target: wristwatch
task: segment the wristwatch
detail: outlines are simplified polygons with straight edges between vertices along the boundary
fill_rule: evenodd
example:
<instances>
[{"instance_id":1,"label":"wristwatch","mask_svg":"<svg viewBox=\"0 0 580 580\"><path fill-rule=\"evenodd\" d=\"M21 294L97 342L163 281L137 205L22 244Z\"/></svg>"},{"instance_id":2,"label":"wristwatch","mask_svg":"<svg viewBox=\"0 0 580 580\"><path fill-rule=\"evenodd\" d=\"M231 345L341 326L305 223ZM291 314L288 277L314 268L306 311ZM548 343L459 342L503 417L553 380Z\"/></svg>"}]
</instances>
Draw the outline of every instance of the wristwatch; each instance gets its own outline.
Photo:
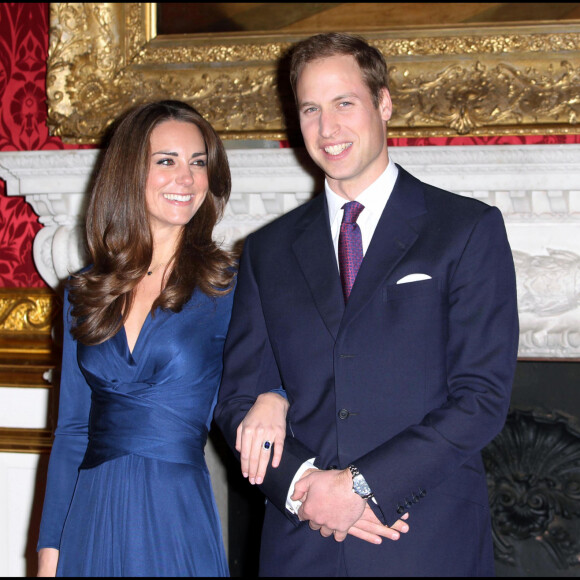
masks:
<instances>
[{"instance_id":1,"label":"wristwatch","mask_svg":"<svg viewBox=\"0 0 580 580\"><path fill-rule=\"evenodd\" d=\"M353 482L353 486L352 491L364 499L369 499L375 497L371 490L364 477L360 472L354 465L350 464L348 467L352 475Z\"/></svg>"}]
</instances>

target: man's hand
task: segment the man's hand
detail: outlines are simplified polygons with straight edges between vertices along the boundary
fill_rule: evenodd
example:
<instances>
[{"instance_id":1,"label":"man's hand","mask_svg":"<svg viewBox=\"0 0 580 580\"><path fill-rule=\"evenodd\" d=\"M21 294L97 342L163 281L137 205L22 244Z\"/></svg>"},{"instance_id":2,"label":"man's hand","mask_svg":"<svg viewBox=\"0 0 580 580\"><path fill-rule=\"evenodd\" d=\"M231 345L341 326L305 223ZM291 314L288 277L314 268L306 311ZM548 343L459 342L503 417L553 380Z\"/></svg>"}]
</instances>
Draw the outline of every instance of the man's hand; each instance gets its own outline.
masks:
<instances>
[{"instance_id":1,"label":"man's hand","mask_svg":"<svg viewBox=\"0 0 580 580\"><path fill-rule=\"evenodd\" d=\"M405 521L410 514L404 514L393 526L389 527L381 523L365 500L352 491L352 475L348 469L342 471L309 469L305 472L302 477L295 485L294 492L291 498L303 502L297 514L300 520L309 522L310 529L319 531L324 538L333 535L336 541L343 541L348 534L373 544L381 544L383 538L395 541L399 539L401 533L408 533L409 527Z\"/></svg>"},{"instance_id":2,"label":"man's hand","mask_svg":"<svg viewBox=\"0 0 580 580\"><path fill-rule=\"evenodd\" d=\"M314 530L319 530L322 536L328 537L334 534L335 540L343 541L346 537L349 530L360 518L365 510L366 504L365 500L352 491L352 476L349 469L340 471L334 470L307 470L301 479L296 483L291 499L301 501L302 504L297 514L300 520L308 520L310 528Z\"/></svg>"},{"instance_id":3,"label":"man's hand","mask_svg":"<svg viewBox=\"0 0 580 580\"><path fill-rule=\"evenodd\" d=\"M381 523L367 503L363 513L359 520L348 530L348 534L373 544L378 544L382 543L382 537L395 541L399 539L401 533L407 533L409 529L408 525L404 520L408 519L409 513L405 514L390 527Z\"/></svg>"}]
</instances>

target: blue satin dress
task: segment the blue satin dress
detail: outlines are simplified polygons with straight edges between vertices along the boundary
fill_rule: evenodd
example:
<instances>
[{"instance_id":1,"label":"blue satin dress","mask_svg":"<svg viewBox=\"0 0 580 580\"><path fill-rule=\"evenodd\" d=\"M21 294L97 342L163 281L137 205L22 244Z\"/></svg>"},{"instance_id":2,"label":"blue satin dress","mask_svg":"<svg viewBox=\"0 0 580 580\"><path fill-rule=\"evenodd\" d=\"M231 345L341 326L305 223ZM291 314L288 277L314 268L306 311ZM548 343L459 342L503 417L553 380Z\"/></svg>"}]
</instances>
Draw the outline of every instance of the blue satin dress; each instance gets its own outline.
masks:
<instances>
[{"instance_id":1,"label":"blue satin dress","mask_svg":"<svg viewBox=\"0 0 580 580\"><path fill-rule=\"evenodd\" d=\"M51 458L38 547L53 547L60 550L57 576L229 576L218 513L204 456L204 450L222 371L222 352L230 317L233 292L213 300L197 290L180 313L158 310L146 319L132 353L129 349L124 329L99 346L86 346L75 342L68 331L70 327L68 293L65 297L65 323L59 416Z\"/></svg>"}]
</instances>

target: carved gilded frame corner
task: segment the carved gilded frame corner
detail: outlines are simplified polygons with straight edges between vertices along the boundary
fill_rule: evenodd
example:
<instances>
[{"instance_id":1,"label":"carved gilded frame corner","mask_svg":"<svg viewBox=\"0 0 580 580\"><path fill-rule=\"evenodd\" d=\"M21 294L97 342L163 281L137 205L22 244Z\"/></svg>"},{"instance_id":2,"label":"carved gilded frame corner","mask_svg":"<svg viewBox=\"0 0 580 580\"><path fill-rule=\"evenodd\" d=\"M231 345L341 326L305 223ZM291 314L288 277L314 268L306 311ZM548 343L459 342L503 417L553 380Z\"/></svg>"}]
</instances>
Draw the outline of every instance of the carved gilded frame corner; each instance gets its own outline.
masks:
<instances>
[{"instance_id":1,"label":"carved gilded frame corner","mask_svg":"<svg viewBox=\"0 0 580 580\"><path fill-rule=\"evenodd\" d=\"M155 35L156 5L145 3L51 3L51 23L47 88L49 111L48 123L53 133L72 143L97 143L109 123L122 111L135 104L154 99L173 98L184 100L199 109L225 139L287 139L298 132L292 114L292 98L287 88L281 59L293 43L304 36L277 34ZM400 29L388 31L359 32L384 53L390 68L390 87L395 111L389 125L391 137L482 135L580 134L580 21L526 25Z\"/></svg>"},{"instance_id":2,"label":"carved gilded frame corner","mask_svg":"<svg viewBox=\"0 0 580 580\"><path fill-rule=\"evenodd\" d=\"M49 389L47 426L43 428L0 427L0 452L46 453L50 452L55 427L57 398L52 385L53 373L60 365L60 354L52 339L51 332L61 312L60 301L52 291L44 288L0 288L0 388L19 389Z\"/></svg>"},{"instance_id":3,"label":"carved gilded frame corner","mask_svg":"<svg viewBox=\"0 0 580 580\"><path fill-rule=\"evenodd\" d=\"M0 371L5 360L25 360L25 365L35 357L49 357L53 350L51 334L60 306L55 294L52 290L41 288L0 288Z\"/></svg>"}]
</instances>

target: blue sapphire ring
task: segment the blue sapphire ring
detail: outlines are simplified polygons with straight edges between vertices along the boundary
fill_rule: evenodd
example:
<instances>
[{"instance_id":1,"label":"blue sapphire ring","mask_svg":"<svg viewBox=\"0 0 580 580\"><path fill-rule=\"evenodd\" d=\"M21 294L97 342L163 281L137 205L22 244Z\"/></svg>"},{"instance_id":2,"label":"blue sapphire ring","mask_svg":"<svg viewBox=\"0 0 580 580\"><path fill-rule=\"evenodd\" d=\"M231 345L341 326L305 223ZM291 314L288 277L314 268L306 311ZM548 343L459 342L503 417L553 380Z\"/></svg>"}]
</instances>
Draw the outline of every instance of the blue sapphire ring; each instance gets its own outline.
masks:
<instances>
[{"instance_id":1,"label":"blue sapphire ring","mask_svg":"<svg viewBox=\"0 0 580 580\"><path fill-rule=\"evenodd\" d=\"M262 446L264 450L266 450L270 449L271 445L271 442L267 440L264 442Z\"/></svg>"}]
</instances>

